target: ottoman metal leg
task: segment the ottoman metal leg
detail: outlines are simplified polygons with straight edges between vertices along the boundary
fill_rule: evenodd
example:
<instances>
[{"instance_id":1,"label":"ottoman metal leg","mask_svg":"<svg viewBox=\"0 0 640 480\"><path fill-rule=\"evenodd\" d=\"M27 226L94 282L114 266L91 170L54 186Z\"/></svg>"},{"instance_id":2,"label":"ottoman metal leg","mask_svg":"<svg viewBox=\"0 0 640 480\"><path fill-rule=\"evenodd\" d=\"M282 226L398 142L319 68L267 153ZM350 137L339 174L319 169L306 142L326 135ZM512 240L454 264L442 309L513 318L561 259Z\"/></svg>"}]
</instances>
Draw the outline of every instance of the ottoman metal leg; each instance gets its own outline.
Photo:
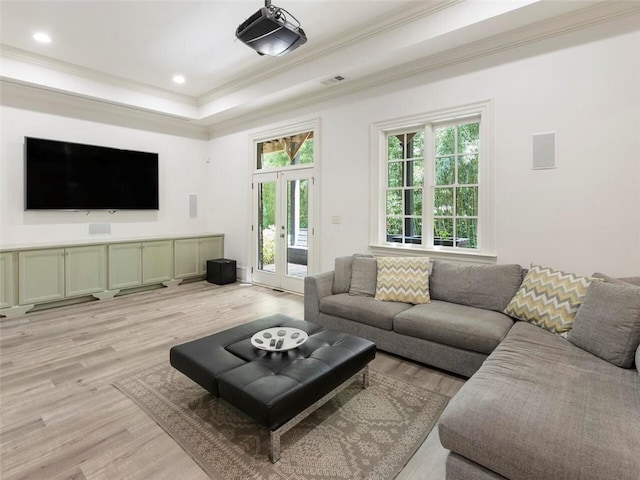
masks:
<instances>
[{"instance_id":1,"label":"ottoman metal leg","mask_svg":"<svg viewBox=\"0 0 640 480\"><path fill-rule=\"evenodd\" d=\"M282 435L295 426L316 410L326 403L347 387L362 374L362 389L368 388L369 382L369 367L367 364L362 370L311 405L277 429L270 432L270 458L272 463L276 463L280 458L280 439Z\"/></svg>"},{"instance_id":2,"label":"ottoman metal leg","mask_svg":"<svg viewBox=\"0 0 640 480\"><path fill-rule=\"evenodd\" d=\"M281 434L277 431L271 431L270 436L270 458L272 463L276 463L280 458L280 438Z\"/></svg>"}]
</instances>

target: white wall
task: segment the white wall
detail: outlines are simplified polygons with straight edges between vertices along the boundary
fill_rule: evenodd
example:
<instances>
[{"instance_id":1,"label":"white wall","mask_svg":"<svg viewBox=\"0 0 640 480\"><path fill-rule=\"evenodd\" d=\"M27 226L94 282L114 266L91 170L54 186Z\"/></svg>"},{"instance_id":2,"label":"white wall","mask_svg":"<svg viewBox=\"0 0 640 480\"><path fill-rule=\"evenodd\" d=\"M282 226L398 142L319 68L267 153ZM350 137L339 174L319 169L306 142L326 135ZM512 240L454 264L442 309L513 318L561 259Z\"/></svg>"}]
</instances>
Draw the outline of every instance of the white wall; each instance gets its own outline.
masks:
<instances>
[{"instance_id":1,"label":"white wall","mask_svg":"<svg viewBox=\"0 0 640 480\"><path fill-rule=\"evenodd\" d=\"M150 236L199 234L211 231L206 229L211 226L207 219L208 190L207 175L207 141L199 140L140 130L9 107L0 107L1 133L0 180L0 247L54 243L112 240ZM88 215L84 212L24 211L23 145L25 136L29 136L159 153L159 175L160 203L158 211L119 211L114 214L96 211ZM88 223L105 222L111 223L111 235L89 235ZM188 219L188 196L191 192L199 195L199 214L197 219ZM223 232L221 226L212 233Z\"/></svg>"},{"instance_id":2,"label":"white wall","mask_svg":"<svg viewBox=\"0 0 640 480\"><path fill-rule=\"evenodd\" d=\"M618 276L640 275L640 55L640 32L627 19L555 38L462 65L453 66L363 92L290 112L287 117L293 120L321 117L320 232L321 270L331 269L336 256L366 251L369 243L370 123L490 99L494 101L495 131L495 177L496 247L499 263L540 263L588 275L597 270ZM227 236L226 255L237 259L239 264L247 266L250 216L248 136L253 132L267 129L286 119L281 115L234 131L220 132L210 141L212 206L212 222L222 226ZM532 171L530 167L532 133L555 131L557 169ZM342 217L339 225L331 224L333 214Z\"/></svg>"}]
</instances>

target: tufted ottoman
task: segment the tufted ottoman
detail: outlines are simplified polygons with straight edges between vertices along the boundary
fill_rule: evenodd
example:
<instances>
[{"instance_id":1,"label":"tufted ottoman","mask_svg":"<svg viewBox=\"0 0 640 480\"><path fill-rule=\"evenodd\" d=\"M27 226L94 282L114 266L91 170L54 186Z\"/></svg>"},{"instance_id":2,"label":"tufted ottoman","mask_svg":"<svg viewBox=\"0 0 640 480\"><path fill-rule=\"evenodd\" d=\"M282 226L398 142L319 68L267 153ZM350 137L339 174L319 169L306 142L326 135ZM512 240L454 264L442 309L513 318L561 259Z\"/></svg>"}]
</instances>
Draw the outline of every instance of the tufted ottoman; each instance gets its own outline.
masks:
<instances>
[{"instance_id":1,"label":"tufted ottoman","mask_svg":"<svg viewBox=\"0 0 640 480\"><path fill-rule=\"evenodd\" d=\"M351 335L330 331L319 325L281 315L273 315L171 348L170 353L171 365L210 392L213 396L222 398L271 430L271 461L276 462L280 456L280 436L349 385L348 380L358 373L363 373L363 389L368 383L368 363L375 358L376 346L370 341ZM250 337L260 330L280 326L298 328L305 331L309 337L305 343L295 349L283 352L268 352L252 347Z\"/></svg>"}]
</instances>

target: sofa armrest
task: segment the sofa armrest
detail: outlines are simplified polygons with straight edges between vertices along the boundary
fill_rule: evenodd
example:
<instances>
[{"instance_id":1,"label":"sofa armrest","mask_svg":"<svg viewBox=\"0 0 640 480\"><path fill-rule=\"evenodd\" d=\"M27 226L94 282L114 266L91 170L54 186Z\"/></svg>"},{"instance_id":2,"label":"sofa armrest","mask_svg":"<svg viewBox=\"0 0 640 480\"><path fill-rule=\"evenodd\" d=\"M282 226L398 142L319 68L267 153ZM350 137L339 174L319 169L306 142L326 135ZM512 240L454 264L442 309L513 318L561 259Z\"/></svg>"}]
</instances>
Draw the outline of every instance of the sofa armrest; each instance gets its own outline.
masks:
<instances>
[{"instance_id":1,"label":"sofa armrest","mask_svg":"<svg viewBox=\"0 0 640 480\"><path fill-rule=\"evenodd\" d=\"M334 271L330 271L312 275L305 277L304 284L304 320L317 323L319 316L319 303L322 298L332 295L332 291Z\"/></svg>"}]
</instances>

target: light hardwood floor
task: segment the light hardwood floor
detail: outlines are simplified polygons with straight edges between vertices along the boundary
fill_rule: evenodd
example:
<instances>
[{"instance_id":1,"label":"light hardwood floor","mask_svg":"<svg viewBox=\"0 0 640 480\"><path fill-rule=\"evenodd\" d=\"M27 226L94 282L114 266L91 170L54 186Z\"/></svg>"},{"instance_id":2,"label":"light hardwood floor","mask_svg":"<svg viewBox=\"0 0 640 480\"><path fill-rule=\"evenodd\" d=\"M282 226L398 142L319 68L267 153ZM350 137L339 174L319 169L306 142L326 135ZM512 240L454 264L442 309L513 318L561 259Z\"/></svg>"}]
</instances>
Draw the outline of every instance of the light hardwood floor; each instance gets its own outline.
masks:
<instances>
[{"instance_id":1,"label":"light hardwood floor","mask_svg":"<svg viewBox=\"0 0 640 480\"><path fill-rule=\"evenodd\" d=\"M207 476L173 440L130 400L112 386L112 382L130 372L168 360L169 347L277 312L303 318L303 298L299 296L256 286L237 284L219 286L203 282L196 283L128 295L109 300L97 301L45 310L14 319L0 318L0 477L4 480L39 479L156 479L207 480ZM380 352L371 367L389 375L452 397L465 381L461 378ZM398 480L421 479L444 479L444 460L447 452L440 446L435 428L399 476Z\"/></svg>"}]
</instances>

